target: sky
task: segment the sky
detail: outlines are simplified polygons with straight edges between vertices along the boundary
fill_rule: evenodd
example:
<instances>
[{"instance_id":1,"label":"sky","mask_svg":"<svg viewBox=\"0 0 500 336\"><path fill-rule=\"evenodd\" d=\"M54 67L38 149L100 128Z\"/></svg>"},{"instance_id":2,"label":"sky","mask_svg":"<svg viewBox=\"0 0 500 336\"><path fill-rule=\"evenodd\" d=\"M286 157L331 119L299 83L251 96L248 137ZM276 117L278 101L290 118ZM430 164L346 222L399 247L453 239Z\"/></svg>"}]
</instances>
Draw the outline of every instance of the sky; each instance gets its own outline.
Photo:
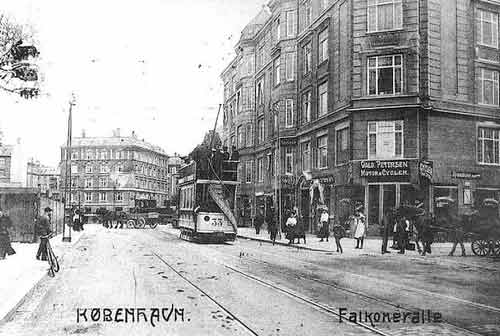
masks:
<instances>
[{"instance_id":1,"label":"sky","mask_svg":"<svg viewBox=\"0 0 500 336\"><path fill-rule=\"evenodd\" d=\"M26 0L1 0L0 12L5 13L19 23L33 26L41 55L38 62L43 74L42 95L35 100L25 100L15 95L0 91L0 128L4 133L4 142L15 143L20 139L24 151L43 163L56 166L60 158L60 146L65 143L69 102L73 92L77 102L73 109L73 136L80 136L83 128L88 136L111 136L113 129L120 128L122 135L129 135L133 129L140 138L160 146L170 154L176 153L186 154L202 140L206 131L213 128L218 108L224 98L220 74L234 56L234 48L244 27L262 8L267 1L257 0L193 0L187 1L165 0L54 0L48 1Z\"/></svg>"}]
</instances>

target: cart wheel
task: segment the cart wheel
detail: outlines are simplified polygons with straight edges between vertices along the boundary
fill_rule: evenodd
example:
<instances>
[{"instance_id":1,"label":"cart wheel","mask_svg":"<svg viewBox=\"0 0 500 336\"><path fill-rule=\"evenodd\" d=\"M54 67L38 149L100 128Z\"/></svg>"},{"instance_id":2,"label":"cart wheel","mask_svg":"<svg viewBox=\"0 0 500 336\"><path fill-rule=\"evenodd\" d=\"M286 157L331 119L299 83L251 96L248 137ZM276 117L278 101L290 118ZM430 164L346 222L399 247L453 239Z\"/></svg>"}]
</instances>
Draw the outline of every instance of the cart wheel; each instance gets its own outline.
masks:
<instances>
[{"instance_id":1,"label":"cart wheel","mask_svg":"<svg viewBox=\"0 0 500 336\"><path fill-rule=\"evenodd\" d=\"M137 229L141 229L145 227L146 221L143 217L141 217L134 223L134 227Z\"/></svg>"},{"instance_id":2,"label":"cart wheel","mask_svg":"<svg viewBox=\"0 0 500 336\"><path fill-rule=\"evenodd\" d=\"M126 227L130 229L135 227L135 221L131 219L132 220L128 220L126 224L128 226Z\"/></svg>"},{"instance_id":3,"label":"cart wheel","mask_svg":"<svg viewBox=\"0 0 500 336\"><path fill-rule=\"evenodd\" d=\"M485 256L489 254L490 246L489 242L486 240L479 239L477 240L472 241L471 246L472 252L476 255L481 256Z\"/></svg>"},{"instance_id":4,"label":"cart wheel","mask_svg":"<svg viewBox=\"0 0 500 336\"><path fill-rule=\"evenodd\" d=\"M494 240L496 241L492 241L492 255L496 256L500 256L500 240Z\"/></svg>"},{"instance_id":5,"label":"cart wheel","mask_svg":"<svg viewBox=\"0 0 500 336\"><path fill-rule=\"evenodd\" d=\"M158 226L159 223L157 222L151 222L150 225L151 228L154 229Z\"/></svg>"}]
</instances>

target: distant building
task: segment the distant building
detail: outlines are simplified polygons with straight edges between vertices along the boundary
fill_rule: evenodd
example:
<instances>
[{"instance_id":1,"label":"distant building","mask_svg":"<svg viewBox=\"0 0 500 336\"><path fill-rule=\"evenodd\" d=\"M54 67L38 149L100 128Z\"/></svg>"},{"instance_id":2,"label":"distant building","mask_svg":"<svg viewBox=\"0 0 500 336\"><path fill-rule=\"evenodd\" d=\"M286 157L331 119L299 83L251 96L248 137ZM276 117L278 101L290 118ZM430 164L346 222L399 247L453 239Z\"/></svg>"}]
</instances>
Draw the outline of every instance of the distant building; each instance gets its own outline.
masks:
<instances>
[{"instance_id":1,"label":"distant building","mask_svg":"<svg viewBox=\"0 0 500 336\"><path fill-rule=\"evenodd\" d=\"M30 188L36 188L40 189L40 192L49 196L55 199L60 199L60 172L59 168L52 167L41 164L40 162L33 159L31 159L27 165L26 186Z\"/></svg>"},{"instance_id":2,"label":"distant building","mask_svg":"<svg viewBox=\"0 0 500 336\"><path fill-rule=\"evenodd\" d=\"M16 152L14 146L5 144L3 141L3 134L0 129L0 187L21 187L22 183L14 178L16 174L15 173L14 160L16 156L15 153Z\"/></svg>"},{"instance_id":3,"label":"distant building","mask_svg":"<svg viewBox=\"0 0 500 336\"><path fill-rule=\"evenodd\" d=\"M118 128L111 137L86 137L85 134L72 140L70 167L71 171L71 180L65 180L66 164L66 146L61 146L61 188L63 189L71 187L70 204L81 207L86 213L94 213L101 208L112 210L122 210L127 211L135 206L135 200L142 199L156 200L158 206L164 206L170 196L169 191L170 183L168 171L169 156L159 147L137 138L134 132L129 136L121 136Z\"/></svg>"},{"instance_id":4,"label":"distant building","mask_svg":"<svg viewBox=\"0 0 500 336\"><path fill-rule=\"evenodd\" d=\"M174 153L174 156L168 158L168 167L169 193L170 199L174 199L177 192L177 186L178 176L177 178L178 171L183 162L182 158L176 153Z\"/></svg>"}]
</instances>

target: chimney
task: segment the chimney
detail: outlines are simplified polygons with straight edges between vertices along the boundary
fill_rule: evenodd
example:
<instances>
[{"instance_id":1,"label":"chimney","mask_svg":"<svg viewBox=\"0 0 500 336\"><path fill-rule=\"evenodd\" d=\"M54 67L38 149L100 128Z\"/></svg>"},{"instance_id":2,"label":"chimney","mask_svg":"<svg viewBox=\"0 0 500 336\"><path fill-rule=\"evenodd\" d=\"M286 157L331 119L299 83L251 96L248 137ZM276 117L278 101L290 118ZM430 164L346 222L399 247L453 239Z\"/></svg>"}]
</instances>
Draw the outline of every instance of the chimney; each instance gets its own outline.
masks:
<instances>
[{"instance_id":1,"label":"chimney","mask_svg":"<svg viewBox=\"0 0 500 336\"><path fill-rule=\"evenodd\" d=\"M119 137L120 137L120 128L117 128L116 131L116 136Z\"/></svg>"},{"instance_id":2,"label":"chimney","mask_svg":"<svg viewBox=\"0 0 500 336\"><path fill-rule=\"evenodd\" d=\"M131 135L132 135L133 138L136 138L136 134L134 130L133 130Z\"/></svg>"},{"instance_id":3,"label":"chimney","mask_svg":"<svg viewBox=\"0 0 500 336\"><path fill-rule=\"evenodd\" d=\"M81 132L81 136L82 138L86 138L86 133L85 129L82 129Z\"/></svg>"}]
</instances>

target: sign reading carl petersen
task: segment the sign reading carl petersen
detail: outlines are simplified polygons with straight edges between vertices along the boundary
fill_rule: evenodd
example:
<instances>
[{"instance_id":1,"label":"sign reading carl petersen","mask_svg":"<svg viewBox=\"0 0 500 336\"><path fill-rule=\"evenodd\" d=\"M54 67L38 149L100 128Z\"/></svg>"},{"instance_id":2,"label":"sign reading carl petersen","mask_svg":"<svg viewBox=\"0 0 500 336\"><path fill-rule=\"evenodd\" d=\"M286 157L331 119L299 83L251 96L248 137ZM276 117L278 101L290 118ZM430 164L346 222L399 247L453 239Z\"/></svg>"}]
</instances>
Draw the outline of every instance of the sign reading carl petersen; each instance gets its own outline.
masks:
<instances>
[{"instance_id":1,"label":"sign reading carl petersen","mask_svg":"<svg viewBox=\"0 0 500 336\"><path fill-rule=\"evenodd\" d=\"M382 161L376 160L374 161L361 161L361 166L360 175L362 178L366 178L371 182L406 182L410 180L410 169L408 160L384 160Z\"/></svg>"}]
</instances>

